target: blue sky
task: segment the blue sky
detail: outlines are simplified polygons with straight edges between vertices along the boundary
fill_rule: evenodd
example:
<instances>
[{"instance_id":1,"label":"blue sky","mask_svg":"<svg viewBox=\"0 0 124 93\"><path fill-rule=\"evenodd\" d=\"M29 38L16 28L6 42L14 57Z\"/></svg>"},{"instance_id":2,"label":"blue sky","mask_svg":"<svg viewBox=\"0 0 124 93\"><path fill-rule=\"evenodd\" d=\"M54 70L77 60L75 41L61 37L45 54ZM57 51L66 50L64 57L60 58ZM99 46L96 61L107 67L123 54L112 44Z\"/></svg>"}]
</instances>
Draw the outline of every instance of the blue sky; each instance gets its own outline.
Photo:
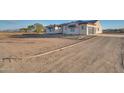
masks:
<instances>
[{"instance_id":1,"label":"blue sky","mask_svg":"<svg viewBox=\"0 0 124 93\"><path fill-rule=\"evenodd\" d=\"M11 29L16 29L24 27L28 27L26 26L31 25L35 23L40 23L45 25L54 24L59 24L69 22L73 20L0 20L0 30ZM124 28L124 20L101 20L101 23L104 29L111 28Z\"/></svg>"}]
</instances>

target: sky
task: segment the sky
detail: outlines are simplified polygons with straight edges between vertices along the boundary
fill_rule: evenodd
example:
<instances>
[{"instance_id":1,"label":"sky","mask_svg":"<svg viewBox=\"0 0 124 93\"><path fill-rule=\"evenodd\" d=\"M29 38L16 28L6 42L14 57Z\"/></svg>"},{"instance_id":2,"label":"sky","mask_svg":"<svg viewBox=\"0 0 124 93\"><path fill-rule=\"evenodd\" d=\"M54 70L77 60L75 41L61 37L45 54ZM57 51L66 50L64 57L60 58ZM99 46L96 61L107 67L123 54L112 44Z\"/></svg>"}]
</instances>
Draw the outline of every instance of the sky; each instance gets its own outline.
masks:
<instances>
[{"instance_id":1,"label":"sky","mask_svg":"<svg viewBox=\"0 0 124 93\"><path fill-rule=\"evenodd\" d=\"M59 24L69 22L74 20L0 20L0 30L16 29L26 27L29 25L32 25L36 23L40 23L44 25L55 24ZM103 29L107 29L112 28L112 29L117 28L124 28L124 20L100 20L100 21L102 25Z\"/></svg>"}]
</instances>

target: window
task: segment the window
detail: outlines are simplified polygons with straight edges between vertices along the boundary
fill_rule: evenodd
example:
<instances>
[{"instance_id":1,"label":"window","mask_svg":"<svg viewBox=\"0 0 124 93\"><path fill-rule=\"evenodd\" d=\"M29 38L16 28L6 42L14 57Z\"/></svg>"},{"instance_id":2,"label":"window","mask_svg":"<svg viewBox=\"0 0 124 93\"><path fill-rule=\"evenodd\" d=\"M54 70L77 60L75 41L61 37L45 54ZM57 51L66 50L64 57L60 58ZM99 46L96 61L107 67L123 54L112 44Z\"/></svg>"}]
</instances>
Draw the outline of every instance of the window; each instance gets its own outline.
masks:
<instances>
[{"instance_id":1,"label":"window","mask_svg":"<svg viewBox=\"0 0 124 93\"><path fill-rule=\"evenodd\" d=\"M66 30L67 30L67 27L63 28Z\"/></svg>"},{"instance_id":2,"label":"window","mask_svg":"<svg viewBox=\"0 0 124 93\"><path fill-rule=\"evenodd\" d=\"M81 28L83 31L85 29L83 25Z\"/></svg>"},{"instance_id":3,"label":"window","mask_svg":"<svg viewBox=\"0 0 124 93\"><path fill-rule=\"evenodd\" d=\"M72 26L70 29L71 32L74 32L75 30L74 26L73 28Z\"/></svg>"},{"instance_id":4,"label":"window","mask_svg":"<svg viewBox=\"0 0 124 93\"><path fill-rule=\"evenodd\" d=\"M53 29L51 28L49 28L49 32L52 32Z\"/></svg>"},{"instance_id":5,"label":"window","mask_svg":"<svg viewBox=\"0 0 124 93\"><path fill-rule=\"evenodd\" d=\"M74 33L76 26L76 25L69 25L68 27L72 33L73 31Z\"/></svg>"},{"instance_id":6,"label":"window","mask_svg":"<svg viewBox=\"0 0 124 93\"><path fill-rule=\"evenodd\" d=\"M72 28L73 26L73 28L77 26L75 25L70 25L67 27Z\"/></svg>"},{"instance_id":7,"label":"window","mask_svg":"<svg viewBox=\"0 0 124 93\"><path fill-rule=\"evenodd\" d=\"M50 32L52 32L52 29L49 29Z\"/></svg>"}]
</instances>

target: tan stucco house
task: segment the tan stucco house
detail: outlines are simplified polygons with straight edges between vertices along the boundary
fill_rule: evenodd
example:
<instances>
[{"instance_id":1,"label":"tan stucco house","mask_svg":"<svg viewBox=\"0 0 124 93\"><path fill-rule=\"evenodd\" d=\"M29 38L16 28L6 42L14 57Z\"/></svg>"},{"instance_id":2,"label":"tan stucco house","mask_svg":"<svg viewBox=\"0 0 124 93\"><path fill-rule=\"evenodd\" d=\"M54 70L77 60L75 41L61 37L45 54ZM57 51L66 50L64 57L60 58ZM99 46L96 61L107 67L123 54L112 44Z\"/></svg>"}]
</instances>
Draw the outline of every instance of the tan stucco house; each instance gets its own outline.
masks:
<instances>
[{"instance_id":1,"label":"tan stucco house","mask_svg":"<svg viewBox=\"0 0 124 93\"><path fill-rule=\"evenodd\" d=\"M74 34L72 35L78 34L76 35L80 34L85 35L90 35L95 34L102 33L102 27L100 23L100 21L96 20L93 20L89 21L75 21L71 22L58 25L52 25L46 26L46 33L50 34L51 33L55 33L53 34L57 33L68 34Z\"/></svg>"}]
</instances>

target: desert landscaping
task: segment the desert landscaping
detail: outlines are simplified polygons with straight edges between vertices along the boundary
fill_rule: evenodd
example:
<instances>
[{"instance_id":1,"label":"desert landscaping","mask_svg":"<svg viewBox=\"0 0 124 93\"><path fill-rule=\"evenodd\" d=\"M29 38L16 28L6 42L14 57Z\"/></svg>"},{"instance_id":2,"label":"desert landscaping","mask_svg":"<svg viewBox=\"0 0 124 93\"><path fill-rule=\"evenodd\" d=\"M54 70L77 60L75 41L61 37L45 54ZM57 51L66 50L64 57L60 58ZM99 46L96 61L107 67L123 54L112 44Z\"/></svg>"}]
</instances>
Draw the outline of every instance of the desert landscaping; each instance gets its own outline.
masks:
<instances>
[{"instance_id":1,"label":"desert landscaping","mask_svg":"<svg viewBox=\"0 0 124 93\"><path fill-rule=\"evenodd\" d=\"M122 33L121 35L117 34L100 34L93 36L73 36L53 35L40 35L40 38L36 35L31 35L33 34L26 35L22 33L0 33L1 36L0 41L0 72L51 72L64 72L62 73L68 72L72 73L79 72L79 73L84 72L123 72L124 70L123 57L124 59L124 36Z\"/></svg>"}]
</instances>

